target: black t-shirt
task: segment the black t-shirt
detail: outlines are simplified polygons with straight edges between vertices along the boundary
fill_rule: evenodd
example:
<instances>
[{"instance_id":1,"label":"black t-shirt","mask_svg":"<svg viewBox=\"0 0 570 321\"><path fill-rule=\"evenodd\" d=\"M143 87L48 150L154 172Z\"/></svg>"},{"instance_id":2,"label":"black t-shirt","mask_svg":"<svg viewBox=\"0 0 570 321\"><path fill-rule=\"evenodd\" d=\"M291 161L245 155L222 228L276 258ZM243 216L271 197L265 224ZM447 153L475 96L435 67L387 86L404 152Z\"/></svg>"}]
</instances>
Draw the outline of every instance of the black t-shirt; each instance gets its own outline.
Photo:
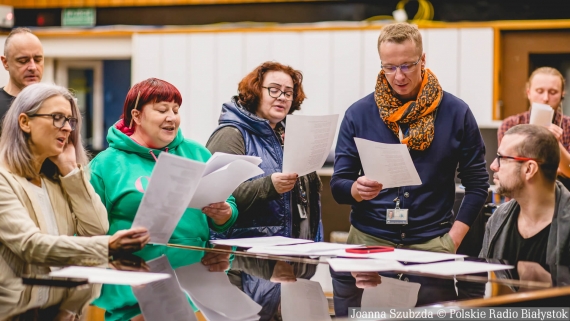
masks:
<instances>
[{"instance_id":1,"label":"black t-shirt","mask_svg":"<svg viewBox=\"0 0 570 321\"><path fill-rule=\"evenodd\" d=\"M1 132L1 128L3 119L5 115L9 109L15 97L9 94L3 88L1 89L0 90L0 134Z\"/></svg>"},{"instance_id":2,"label":"black t-shirt","mask_svg":"<svg viewBox=\"0 0 570 321\"><path fill-rule=\"evenodd\" d=\"M512 264L519 261L529 261L538 263L544 267L546 264L546 253L547 245L551 224L548 225L539 232L531 237L526 239L522 237L518 229L518 224L516 223L518 219L520 209L514 213L513 221L516 222L510 226L507 232L507 238L505 248L510 250L505 252L503 259L505 259Z\"/></svg>"}]
</instances>

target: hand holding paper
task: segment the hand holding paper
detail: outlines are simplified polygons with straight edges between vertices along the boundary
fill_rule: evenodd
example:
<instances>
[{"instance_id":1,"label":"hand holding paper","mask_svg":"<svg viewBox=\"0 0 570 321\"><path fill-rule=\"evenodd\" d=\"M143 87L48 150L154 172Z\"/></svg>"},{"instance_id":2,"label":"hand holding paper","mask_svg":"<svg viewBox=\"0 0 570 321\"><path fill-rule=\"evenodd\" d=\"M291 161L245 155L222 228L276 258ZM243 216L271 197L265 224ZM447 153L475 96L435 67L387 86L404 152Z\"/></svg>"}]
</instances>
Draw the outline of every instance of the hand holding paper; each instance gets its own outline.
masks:
<instances>
[{"instance_id":1,"label":"hand holding paper","mask_svg":"<svg viewBox=\"0 0 570 321\"><path fill-rule=\"evenodd\" d=\"M366 176L362 176L357 179L353 185L354 193L352 193L354 198L358 201L363 200L370 200L375 198L380 192L383 188L383 185L373 180L368 179Z\"/></svg>"},{"instance_id":2,"label":"hand holding paper","mask_svg":"<svg viewBox=\"0 0 570 321\"><path fill-rule=\"evenodd\" d=\"M263 171L258 166L261 162L261 158L248 156L245 158L241 155L233 155L218 153L213 154L218 155L211 163L215 165L221 165L222 167L215 169L208 161L205 172L213 169L213 171L205 175L201 178L198 186L196 192L189 203L188 207L201 209L211 204L216 203L224 202L240 184L250 178L263 174Z\"/></svg>"}]
</instances>

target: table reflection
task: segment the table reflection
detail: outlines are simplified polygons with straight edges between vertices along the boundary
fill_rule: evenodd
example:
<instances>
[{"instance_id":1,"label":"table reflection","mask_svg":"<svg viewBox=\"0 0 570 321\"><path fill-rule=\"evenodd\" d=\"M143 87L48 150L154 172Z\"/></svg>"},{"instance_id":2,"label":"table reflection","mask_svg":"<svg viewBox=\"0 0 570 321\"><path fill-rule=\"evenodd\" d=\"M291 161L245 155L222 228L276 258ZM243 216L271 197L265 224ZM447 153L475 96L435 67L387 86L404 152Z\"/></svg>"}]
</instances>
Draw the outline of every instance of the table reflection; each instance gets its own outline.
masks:
<instances>
[{"instance_id":1,"label":"table reflection","mask_svg":"<svg viewBox=\"0 0 570 321\"><path fill-rule=\"evenodd\" d=\"M514 269L472 274L445 276L406 271L362 273L336 272L328 267L325 257L280 256L248 253L242 249L226 246L209 247L171 244L148 246L138 253L116 255L110 258L109 268L124 271L153 272L153 261L164 256L176 274L188 267L198 267L210 273L222 273L227 283L245 293L248 299L259 305L259 311L255 318L261 320L300 320L298 313L311 313L303 310L303 305L321 307L321 312L325 311L328 318L336 312L339 317L343 315L341 310L360 306L385 306L410 307L437 304L469 304L477 299L490 303L489 294L506 296L510 293L524 292L533 293L553 287L568 285L568 280L552 280L548 268L531 262L515 262ZM101 290L101 295L91 304L105 310L105 320L119 320L142 319L140 303L131 286L104 284ZM357 291L344 293L336 287L334 294L329 286L323 291L319 283L307 281L314 277L318 270L331 273L333 279L351 279ZM199 308L181 282L179 289L169 284L169 292L180 291L192 312L215 313L216 309L224 310L214 304ZM46 319L39 309L25 314L20 313L16 320ZM411 294L412 300L404 300L404 295L409 292L420 279L422 284L416 294ZM152 302L169 301L158 292L151 292ZM419 298L423 291L438 299L423 303ZM502 260L465 258L465 260L483 261L498 264L509 264ZM243 296L236 296L236 292L221 291L220 297L231 295L234 300L243 300ZM257 278L257 283L245 282L242 273ZM78 297L85 288L78 287L72 289ZM323 284L331 281L325 277L318 280ZM558 267L559 271L568 271L568 267ZM499 286L510 291L497 292ZM181 316L180 320L188 320L188 316ZM61 286L52 286L47 289L56 289ZM372 298L366 296L368 292L373 293ZM381 292L372 292L375 287ZM291 304L296 304L297 308L291 308ZM391 296L399 299L390 301ZM314 284L321 291L315 291ZM455 289L448 292L444 288Z\"/></svg>"}]
</instances>

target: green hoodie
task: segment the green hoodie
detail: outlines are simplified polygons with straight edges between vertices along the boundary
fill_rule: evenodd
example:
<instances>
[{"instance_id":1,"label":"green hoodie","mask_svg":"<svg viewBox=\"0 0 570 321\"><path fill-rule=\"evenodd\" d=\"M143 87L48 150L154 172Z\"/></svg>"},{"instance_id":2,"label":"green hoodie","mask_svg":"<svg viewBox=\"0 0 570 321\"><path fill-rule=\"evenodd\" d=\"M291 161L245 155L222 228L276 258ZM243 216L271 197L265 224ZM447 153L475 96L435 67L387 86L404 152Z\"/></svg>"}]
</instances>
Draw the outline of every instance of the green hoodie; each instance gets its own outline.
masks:
<instances>
[{"instance_id":1,"label":"green hoodie","mask_svg":"<svg viewBox=\"0 0 570 321\"><path fill-rule=\"evenodd\" d=\"M112 235L119 230L130 229L155 164L155 158L162 152L166 152L200 162L207 162L211 155L207 149L198 143L184 138L180 130L174 140L162 150L150 149L137 143L119 129L123 125L121 120L109 129L107 137L109 148L97 155L90 163L91 183L107 209L110 227L108 234ZM217 232L223 232L233 225L237 217L237 207L234 199L231 195L227 200L232 209L232 217L222 226L217 225L198 209L187 209L180 220L168 243L203 247L208 245L210 234L209 228ZM130 318L140 313L136 299L129 286L121 286L105 285L102 289L101 295L93 304L106 309L106 320L120 320ZM182 254L180 250L158 245L148 245L137 254L148 261L165 254L174 269L183 266L199 262L204 253L196 251L185 250L186 254Z\"/></svg>"}]
</instances>

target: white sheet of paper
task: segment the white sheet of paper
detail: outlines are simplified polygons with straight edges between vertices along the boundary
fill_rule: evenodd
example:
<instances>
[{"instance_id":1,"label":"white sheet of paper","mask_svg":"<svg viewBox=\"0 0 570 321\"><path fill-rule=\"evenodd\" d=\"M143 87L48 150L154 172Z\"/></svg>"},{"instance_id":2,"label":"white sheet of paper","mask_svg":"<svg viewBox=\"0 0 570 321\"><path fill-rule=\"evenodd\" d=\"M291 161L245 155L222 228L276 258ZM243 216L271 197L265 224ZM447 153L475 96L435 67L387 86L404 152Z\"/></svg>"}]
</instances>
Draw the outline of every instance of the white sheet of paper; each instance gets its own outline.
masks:
<instances>
[{"instance_id":1,"label":"white sheet of paper","mask_svg":"<svg viewBox=\"0 0 570 321\"><path fill-rule=\"evenodd\" d=\"M177 279L167 257L164 255L156 259L147 262L151 272L169 274L170 278L152 283L141 287L132 287L133 292L139 304L145 321L160 321L169 320L178 321L197 320L196 316L187 299L185 292L181 289Z\"/></svg>"},{"instance_id":2,"label":"white sheet of paper","mask_svg":"<svg viewBox=\"0 0 570 321\"><path fill-rule=\"evenodd\" d=\"M339 114L334 115L322 115L318 116L298 115L288 115L286 121L286 127L284 148L283 173L297 173L299 177L321 169L327 158L330 152L336 131Z\"/></svg>"},{"instance_id":3,"label":"white sheet of paper","mask_svg":"<svg viewBox=\"0 0 570 321\"><path fill-rule=\"evenodd\" d=\"M206 164L206 167L204 171L203 176L205 176L227 165L236 160L243 160L251 163L257 167L262 162L261 158L256 156L240 155L230 154L218 152L215 152L210 158Z\"/></svg>"},{"instance_id":4,"label":"white sheet of paper","mask_svg":"<svg viewBox=\"0 0 570 321\"><path fill-rule=\"evenodd\" d=\"M196 190L190 202L188 207L201 209L206 206L213 203L224 202L234 191L240 184L250 178L263 174L263 170L257 165L242 159L237 159L209 174L202 177Z\"/></svg>"},{"instance_id":5,"label":"white sheet of paper","mask_svg":"<svg viewBox=\"0 0 570 321\"><path fill-rule=\"evenodd\" d=\"M422 183L418 173L414 165L406 145L402 144L386 144L355 137L354 140L357 147L362 166L366 177L371 180L374 180L382 184L384 189L396 187L407 186L421 185Z\"/></svg>"},{"instance_id":6,"label":"white sheet of paper","mask_svg":"<svg viewBox=\"0 0 570 321\"><path fill-rule=\"evenodd\" d=\"M58 277L79 278L88 279L89 283L127 285L134 285L134 286L146 284L157 281L169 278L170 275L163 273L151 273L145 272L123 271L95 267L75 266L70 266L57 271L50 272L50 276Z\"/></svg>"},{"instance_id":7,"label":"white sheet of paper","mask_svg":"<svg viewBox=\"0 0 570 321\"><path fill-rule=\"evenodd\" d=\"M397 261L393 260L367 259L334 258L332 258L327 260L329 265L334 271L339 272L373 272L401 270L405 267L404 265Z\"/></svg>"},{"instance_id":8,"label":"white sheet of paper","mask_svg":"<svg viewBox=\"0 0 570 321\"><path fill-rule=\"evenodd\" d=\"M228 239L210 240L210 243L215 244L248 248L260 246L264 247L269 246L284 245L297 244L308 243L312 243L312 240L300 239L286 237L280 236L269 236L265 237L256 237L250 238L232 239Z\"/></svg>"},{"instance_id":9,"label":"white sheet of paper","mask_svg":"<svg viewBox=\"0 0 570 321\"><path fill-rule=\"evenodd\" d=\"M151 237L150 242L160 244L167 244L175 228L186 209L195 192L206 165L205 163L201 163L167 153L162 152L159 156L132 225L134 227L144 227L148 229Z\"/></svg>"},{"instance_id":10,"label":"white sheet of paper","mask_svg":"<svg viewBox=\"0 0 570 321\"><path fill-rule=\"evenodd\" d=\"M385 277L381 276L382 283L378 285L378 286L364 289L361 302L361 308L411 308L416 306L419 290L422 284L413 282L408 282L392 278Z\"/></svg>"},{"instance_id":11,"label":"white sheet of paper","mask_svg":"<svg viewBox=\"0 0 570 321\"><path fill-rule=\"evenodd\" d=\"M506 270L514 268L514 266L508 265L486 263L484 262L462 261L452 261L448 262L443 262L412 265L406 266L406 271L413 272L428 273L430 274L447 276L485 272L501 270Z\"/></svg>"},{"instance_id":12,"label":"white sheet of paper","mask_svg":"<svg viewBox=\"0 0 570 321\"><path fill-rule=\"evenodd\" d=\"M532 103L529 124L543 126L548 127L552 122L553 117L554 113L554 109L550 105L538 103Z\"/></svg>"},{"instance_id":13,"label":"white sheet of paper","mask_svg":"<svg viewBox=\"0 0 570 321\"><path fill-rule=\"evenodd\" d=\"M261 307L244 293L231 284L227 276L224 272L209 272L206 266L200 263L177 268L175 272L181 286L190 296L194 302L228 319L235 320L249 320L261 311Z\"/></svg>"},{"instance_id":14,"label":"white sheet of paper","mask_svg":"<svg viewBox=\"0 0 570 321\"><path fill-rule=\"evenodd\" d=\"M348 253L341 251L336 251L335 256L361 258L370 258L386 260L393 260L402 262L419 263L428 263L449 260L466 257L466 255L446 253L401 249L395 249L391 252L387 252L364 254L358 254Z\"/></svg>"},{"instance_id":15,"label":"white sheet of paper","mask_svg":"<svg viewBox=\"0 0 570 321\"><path fill-rule=\"evenodd\" d=\"M284 321L326 321L331 320L328 308L328 303L321 286L318 282L298 278L296 282L281 284L281 313Z\"/></svg>"},{"instance_id":16,"label":"white sheet of paper","mask_svg":"<svg viewBox=\"0 0 570 321\"><path fill-rule=\"evenodd\" d=\"M315 256L321 255L325 256L328 255L332 255L337 252L350 248L362 247L362 245L346 244L322 242L313 242L315 243L310 243L290 245L260 247L250 248L247 252L264 254L285 255Z\"/></svg>"}]
</instances>

